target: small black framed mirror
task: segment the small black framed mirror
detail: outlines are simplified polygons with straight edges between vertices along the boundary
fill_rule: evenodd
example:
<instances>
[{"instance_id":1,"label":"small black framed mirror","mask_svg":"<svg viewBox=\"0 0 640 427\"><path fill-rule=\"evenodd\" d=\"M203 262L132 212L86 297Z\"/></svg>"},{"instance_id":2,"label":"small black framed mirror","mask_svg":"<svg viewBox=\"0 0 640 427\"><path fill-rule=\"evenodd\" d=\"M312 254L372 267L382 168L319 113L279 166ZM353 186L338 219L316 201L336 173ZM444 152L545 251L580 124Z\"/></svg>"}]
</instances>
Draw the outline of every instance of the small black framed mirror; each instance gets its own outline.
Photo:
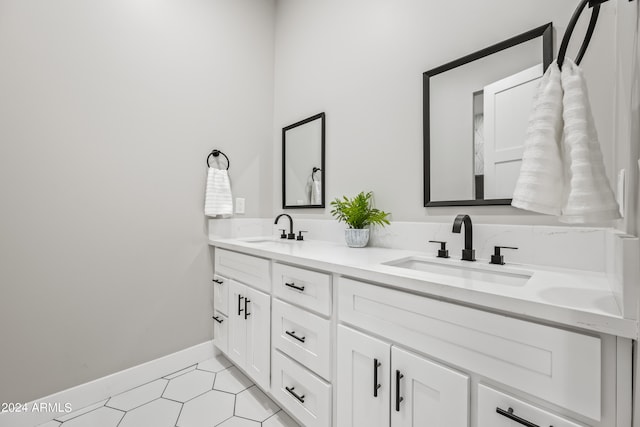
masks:
<instances>
[{"instance_id":1,"label":"small black framed mirror","mask_svg":"<svg viewBox=\"0 0 640 427\"><path fill-rule=\"evenodd\" d=\"M509 205L519 173L528 118L539 80L553 60L553 45L552 22L427 71L423 75L424 206Z\"/></svg>"},{"instance_id":2,"label":"small black framed mirror","mask_svg":"<svg viewBox=\"0 0 640 427\"><path fill-rule=\"evenodd\" d=\"M323 112L282 128L282 177L283 209L311 208L325 208L325 113Z\"/></svg>"}]
</instances>

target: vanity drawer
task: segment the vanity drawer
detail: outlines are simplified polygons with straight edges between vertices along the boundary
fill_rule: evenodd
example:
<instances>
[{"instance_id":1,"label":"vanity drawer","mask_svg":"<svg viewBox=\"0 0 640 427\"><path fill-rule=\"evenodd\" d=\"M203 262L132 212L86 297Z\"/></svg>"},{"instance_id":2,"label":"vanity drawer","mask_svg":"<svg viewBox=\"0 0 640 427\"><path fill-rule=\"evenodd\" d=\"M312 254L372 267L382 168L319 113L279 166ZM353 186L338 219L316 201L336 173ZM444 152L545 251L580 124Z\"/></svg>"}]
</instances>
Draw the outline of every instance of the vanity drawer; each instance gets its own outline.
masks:
<instances>
[{"instance_id":1,"label":"vanity drawer","mask_svg":"<svg viewBox=\"0 0 640 427\"><path fill-rule=\"evenodd\" d=\"M235 279L243 283L247 284L263 291L270 292L269 260L223 249L215 248L215 269L216 273L231 279Z\"/></svg>"},{"instance_id":2,"label":"vanity drawer","mask_svg":"<svg viewBox=\"0 0 640 427\"><path fill-rule=\"evenodd\" d=\"M331 316L331 277L329 274L312 271L305 269L277 263L273 265L273 284L274 288L273 293L280 298L292 303L309 309L323 315Z\"/></svg>"},{"instance_id":3,"label":"vanity drawer","mask_svg":"<svg viewBox=\"0 0 640 427\"><path fill-rule=\"evenodd\" d=\"M538 426L569 427L586 427L585 425L574 422L531 405L513 397L493 389L487 386L480 384L478 390L478 412L477 416L478 422L477 427L511 427L517 425L523 425L523 423L508 417L514 416ZM498 411L502 411L501 415Z\"/></svg>"},{"instance_id":4,"label":"vanity drawer","mask_svg":"<svg viewBox=\"0 0 640 427\"><path fill-rule=\"evenodd\" d=\"M508 317L366 283L341 278L338 285L339 290L338 315L340 321L350 323L454 365L523 391L596 420L601 419L601 342L599 338Z\"/></svg>"},{"instance_id":5,"label":"vanity drawer","mask_svg":"<svg viewBox=\"0 0 640 427\"><path fill-rule=\"evenodd\" d=\"M215 309L213 319L214 331L214 335L213 344L221 351L226 354L228 351L228 317Z\"/></svg>"},{"instance_id":6,"label":"vanity drawer","mask_svg":"<svg viewBox=\"0 0 640 427\"><path fill-rule=\"evenodd\" d=\"M289 411L307 427L328 427L331 423L331 385L319 378L278 351L274 349L273 354L272 379L272 392L282 406Z\"/></svg>"},{"instance_id":7,"label":"vanity drawer","mask_svg":"<svg viewBox=\"0 0 640 427\"><path fill-rule=\"evenodd\" d=\"M272 341L273 345L292 358L326 379L330 378L331 342L330 321L304 310L273 298L272 309Z\"/></svg>"},{"instance_id":8,"label":"vanity drawer","mask_svg":"<svg viewBox=\"0 0 640 427\"><path fill-rule=\"evenodd\" d=\"M222 276L215 274L213 280L214 292L214 309L219 311L228 316L228 300L229 290L228 279Z\"/></svg>"}]
</instances>

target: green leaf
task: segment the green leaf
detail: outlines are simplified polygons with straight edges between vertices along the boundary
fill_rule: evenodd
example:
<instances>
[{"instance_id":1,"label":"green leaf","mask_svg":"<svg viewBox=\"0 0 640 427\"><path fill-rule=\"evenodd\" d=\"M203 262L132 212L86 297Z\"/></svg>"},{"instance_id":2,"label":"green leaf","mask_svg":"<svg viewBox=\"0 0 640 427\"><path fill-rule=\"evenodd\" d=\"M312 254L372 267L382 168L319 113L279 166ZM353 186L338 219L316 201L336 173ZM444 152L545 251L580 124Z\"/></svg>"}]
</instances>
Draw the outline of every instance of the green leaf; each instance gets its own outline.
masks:
<instances>
[{"instance_id":1,"label":"green leaf","mask_svg":"<svg viewBox=\"0 0 640 427\"><path fill-rule=\"evenodd\" d=\"M372 191L367 193L361 192L353 198L351 200L344 195L342 199L336 198L331 203L333 208L331 214L340 222L345 222L351 228L358 229L362 229L372 225L384 226L391 224L387 218L390 214L372 207Z\"/></svg>"}]
</instances>

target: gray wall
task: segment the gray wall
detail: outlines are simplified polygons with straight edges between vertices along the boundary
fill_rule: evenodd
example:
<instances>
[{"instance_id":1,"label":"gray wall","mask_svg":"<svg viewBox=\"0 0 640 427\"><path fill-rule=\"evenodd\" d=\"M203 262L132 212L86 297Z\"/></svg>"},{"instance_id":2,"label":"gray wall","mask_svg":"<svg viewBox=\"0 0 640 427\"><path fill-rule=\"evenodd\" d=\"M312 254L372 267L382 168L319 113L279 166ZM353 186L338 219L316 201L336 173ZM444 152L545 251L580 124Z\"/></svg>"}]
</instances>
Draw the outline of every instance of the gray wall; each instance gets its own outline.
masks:
<instances>
[{"instance_id":1,"label":"gray wall","mask_svg":"<svg viewBox=\"0 0 640 427\"><path fill-rule=\"evenodd\" d=\"M231 177L235 195L247 198L247 216L264 216L272 213L272 181L273 41L274 3L267 0L120 0L98 1L72 0L0 0L0 301L0 402L29 401L212 339L210 300L211 257L207 246L203 202L206 153L217 147L231 158Z\"/></svg>"},{"instance_id":2,"label":"gray wall","mask_svg":"<svg viewBox=\"0 0 640 427\"><path fill-rule=\"evenodd\" d=\"M373 190L378 208L392 212L392 221L449 221L458 212L471 213L478 222L514 224L558 224L556 218L532 214L510 207L481 207L423 208L422 120L422 72L551 21L555 29L556 51L577 2L550 0L493 0L457 2L414 0L330 0L320 1L278 0L277 13L274 136L274 171L280 171L280 143L277 131L282 127L322 110L327 113L327 137L326 192L328 201L343 195L353 195L363 190ZM617 60L616 31L617 2L607 2L602 6L597 29L583 63L608 175L615 178L614 110L616 79L620 64ZM569 52L574 57L583 37L589 14L585 13L576 29ZM323 210L298 210L294 214L311 218L330 218L328 209ZM274 176L274 187L279 189L281 179L277 172ZM276 213L281 195L274 191Z\"/></svg>"}]
</instances>

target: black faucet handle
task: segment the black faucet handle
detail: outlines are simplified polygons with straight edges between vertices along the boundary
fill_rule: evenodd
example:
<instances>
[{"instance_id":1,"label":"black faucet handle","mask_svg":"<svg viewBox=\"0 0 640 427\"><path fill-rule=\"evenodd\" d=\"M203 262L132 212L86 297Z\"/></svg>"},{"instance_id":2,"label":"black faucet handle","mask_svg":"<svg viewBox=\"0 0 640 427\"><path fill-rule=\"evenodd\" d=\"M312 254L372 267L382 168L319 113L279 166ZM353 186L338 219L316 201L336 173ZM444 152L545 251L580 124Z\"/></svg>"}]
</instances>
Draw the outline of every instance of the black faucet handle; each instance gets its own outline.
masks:
<instances>
[{"instance_id":1,"label":"black faucet handle","mask_svg":"<svg viewBox=\"0 0 640 427\"><path fill-rule=\"evenodd\" d=\"M500 252L501 249L511 249L515 250L519 248L515 247L503 246L495 246L494 249L494 253L491 257L491 261L490 262L491 264L504 265L504 257Z\"/></svg>"},{"instance_id":2,"label":"black faucet handle","mask_svg":"<svg viewBox=\"0 0 640 427\"><path fill-rule=\"evenodd\" d=\"M305 230L299 230L299 233L297 237L295 238L300 241L304 240L304 236L301 234L304 233L309 232Z\"/></svg>"},{"instance_id":3,"label":"black faucet handle","mask_svg":"<svg viewBox=\"0 0 640 427\"><path fill-rule=\"evenodd\" d=\"M287 236L285 232L285 229L279 229L281 232L280 238L283 239L287 238Z\"/></svg>"},{"instance_id":4,"label":"black faucet handle","mask_svg":"<svg viewBox=\"0 0 640 427\"><path fill-rule=\"evenodd\" d=\"M429 240L430 243L439 243L441 246L439 250L438 249L438 253L437 257L442 258L449 258L449 254L447 249L446 248L447 241L443 241Z\"/></svg>"}]
</instances>

